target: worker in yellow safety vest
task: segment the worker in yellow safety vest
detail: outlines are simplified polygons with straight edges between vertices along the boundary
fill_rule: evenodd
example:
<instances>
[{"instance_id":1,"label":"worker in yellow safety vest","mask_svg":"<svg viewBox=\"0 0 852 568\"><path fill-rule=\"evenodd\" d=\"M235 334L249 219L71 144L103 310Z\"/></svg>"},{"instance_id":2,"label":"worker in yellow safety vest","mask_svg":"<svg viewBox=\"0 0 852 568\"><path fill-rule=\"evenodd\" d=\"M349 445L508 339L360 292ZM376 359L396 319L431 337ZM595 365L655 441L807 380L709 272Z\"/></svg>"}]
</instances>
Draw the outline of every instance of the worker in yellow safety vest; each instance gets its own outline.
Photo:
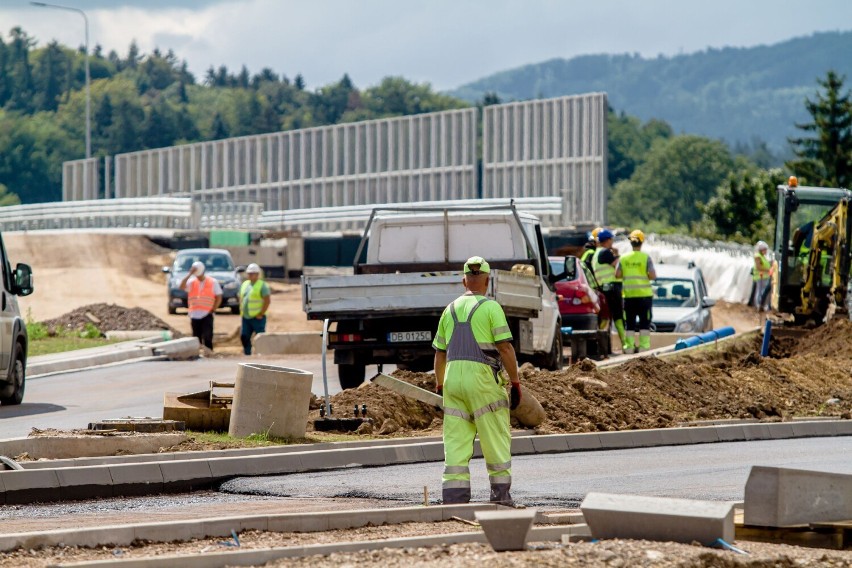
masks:
<instances>
[{"instance_id":1,"label":"worker in yellow safety vest","mask_svg":"<svg viewBox=\"0 0 852 568\"><path fill-rule=\"evenodd\" d=\"M627 338L625 352L637 352L647 351L651 349L650 335L650 328L652 317L653 288L650 282L656 278L653 262L648 254L641 251L645 238L644 232L637 229L630 233L629 238L633 251L620 258L619 265L616 271L616 275L623 278L623 292L626 317ZM633 335L628 335L632 329Z\"/></svg>"},{"instance_id":2,"label":"worker in yellow safety vest","mask_svg":"<svg viewBox=\"0 0 852 568\"><path fill-rule=\"evenodd\" d=\"M582 263L589 271L593 271L592 259L598 247L597 238L598 235L602 229L600 226L591 231L588 240L584 245L584 251L580 259Z\"/></svg>"},{"instance_id":3,"label":"worker in yellow safety vest","mask_svg":"<svg viewBox=\"0 0 852 568\"><path fill-rule=\"evenodd\" d=\"M209 349L213 350L214 313L221 303L222 299L222 287L216 279L205 275L205 263L196 260L192 265L190 270L180 283L179 288L187 291L187 298L188 314L191 321L192 334L199 339L200 343Z\"/></svg>"},{"instance_id":4,"label":"worker in yellow safety vest","mask_svg":"<svg viewBox=\"0 0 852 568\"><path fill-rule=\"evenodd\" d=\"M510 489L512 483L510 412L520 404L522 397L512 333L500 304L486 297L491 267L482 257L471 257L464 265L463 284L467 292L447 306L441 317L433 344L435 351L434 361L437 392L442 395L444 412L443 433L445 460L442 491L444 504L468 503L471 498L471 489L469 464L474 452L474 442L477 435L490 483L490 501L506 505L513 505Z\"/></svg>"},{"instance_id":5,"label":"worker in yellow safety vest","mask_svg":"<svg viewBox=\"0 0 852 568\"><path fill-rule=\"evenodd\" d=\"M615 275L618 262L617 252L613 247L614 234L607 229L602 229L598 234L597 239L600 246L593 255L592 262L594 275L600 291L605 297L610 315L610 319L600 319L600 330L609 329L610 320L614 324L623 348L625 351L628 347L623 317L622 281Z\"/></svg>"},{"instance_id":6,"label":"worker in yellow safety vest","mask_svg":"<svg viewBox=\"0 0 852 568\"><path fill-rule=\"evenodd\" d=\"M758 241L755 246L754 259L754 266L752 273L754 284L754 290L753 305L760 311L768 311L770 296L768 290L771 284L771 261L767 258L768 246L766 242L762 241Z\"/></svg>"},{"instance_id":7,"label":"worker in yellow safety vest","mask_svg":"<svg viewBox=\"0 0 852 568\"><path fill-rule=\"evenodd\" d=\"M267 319L266 315L271 301L270 289L267 283L260 278L261 272L260 266L252 262L246 269L247 278L242 284L239 292L240 306L240 312L242 317L241 340L245 355L250 355L252 346L251 339L254 334L264 333Z\"/></svg>"}]
</instances>

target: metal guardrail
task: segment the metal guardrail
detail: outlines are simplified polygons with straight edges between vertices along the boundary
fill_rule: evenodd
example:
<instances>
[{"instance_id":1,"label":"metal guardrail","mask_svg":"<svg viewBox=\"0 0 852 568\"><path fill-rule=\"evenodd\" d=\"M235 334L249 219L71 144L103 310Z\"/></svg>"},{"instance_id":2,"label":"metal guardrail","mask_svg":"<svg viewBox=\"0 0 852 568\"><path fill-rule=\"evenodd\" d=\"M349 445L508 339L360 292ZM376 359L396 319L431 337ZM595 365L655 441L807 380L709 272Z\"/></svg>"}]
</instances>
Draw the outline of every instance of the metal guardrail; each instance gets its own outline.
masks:
<instances>
[{"instance_id":1,"label":"metal guardrail","mask_svg":"<svg viewBox=\"0 0 852 568\"><path fill-rule=\"evenodd\" d=\"M0 207L0 229L7 231L46 230L92 228L144 228L189 229L193 228L193 212L191 199L167 198L141 199L119 199L57 202Z\"/></svg>"},{"instance_id":2,"label":"metal guardrail","mask_svg":"<svg viewBox=\"0 0 852 568\"><path fill-rule=\"evenodd\" d=\"M409 206L429 208L488 206L507 204L509 199L488 199L429 201L412 204L402 203L297 209L286 211L264 211L261 203L233 202L196 202L189 198L159 197L57 202L0 207L0 231L14 231L125 228L187 230L235 229L247 230L298 228L305 230L337 230L349 228L361 228L375 207L392 207ZM562 198L557 197L514 199L517 210L531 213L543 218L550 217L558 220L562 212Z\"/></svg>"},{"instance_id":3,"label":"metal guardrail","mask_svg":"<svg viewBox=\"0 0 852 568\"><path fill-rule=\"evenodd\" d=\"M470 200L428 201L413 204L397 203L302 209L283 211L264 211L260 216L259 229L280 229L295 228L325 230L331 231L347 228L363 228L374 208L388 208L406 206L429 208L442 208L504 205L509 203L510 199L474 199ZM558 197L516 198L514 202L518 211L530 213L540 217L549 216L559 218L562 213L562 198Z\"/></svg>"},{"instance_id":4,"label":"metal guardrail","mask_svg":"<svg viewBox=\"0 0 852 568\"><path fill-rule=\"evenodd\" d=\"M73 201L9 206L0 208L0 231L56 230L61 229L96 229L127 228L184 230L235 229L257 230L263 205L256 203L232 203L226 202L198 203L189 198L162 197L158 198L127 198L103 200Z\"/></svg>"}]
</instances>

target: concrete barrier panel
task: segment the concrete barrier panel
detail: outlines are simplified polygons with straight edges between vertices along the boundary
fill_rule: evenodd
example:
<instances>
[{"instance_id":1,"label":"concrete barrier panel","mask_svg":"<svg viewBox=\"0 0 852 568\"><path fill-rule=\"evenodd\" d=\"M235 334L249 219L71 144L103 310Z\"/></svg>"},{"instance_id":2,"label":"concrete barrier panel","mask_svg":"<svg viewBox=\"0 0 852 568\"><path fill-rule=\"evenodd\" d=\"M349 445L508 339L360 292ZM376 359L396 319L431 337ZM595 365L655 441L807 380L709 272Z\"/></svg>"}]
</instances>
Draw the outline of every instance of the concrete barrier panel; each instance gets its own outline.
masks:
<instances>
[{"instance_id":1,"label":"concrete barrier panel","mask_svg":"<svg viewBox=\"0 0 852 568\"><path fill-rule=\"evenodd\" d=\"M531 438L534 449L536 453L560 453L568 451L569 448L567 439L565 435L558 434L554 435L544 435Z\"/></svg>"},{"instance_id":2,"label":"concrete barrier panel","mask_svg":"<svg viewBox=\"0 0 852 568\"><path fill-rule=\"evenodd\" d=\"M734 510L733 503L597 493L592 492L587 495L580 508L594 538L602 539L621 538L690 543L694 540L708 546L720 538L730 542L734 541Z\"/></svg>"},{"instance_id":3,"label":"concrete barrier panel","mask_svg":"<svg viewBox=\"0 0 852 568\"><path fill-rule=\"evenodd\" d=\"M60 500L60 489L59 480L55 470L17 470L0 472L0 477L5 488L6 505L56 501Z\"/></svg>"},{"instance_id":4,"label":"concrete barrier panel","mask_svg":"<svg viewBox=\"0 0 852 568\"><path fill-rule=\"evenodd\" d=\"M265 433L276 437L293 439L304 438L306 431L313 374L306 371L267 364L241 363L237 368L229 430L229 435L233 437L246 437L252 434Z\"/></svg>"},{"instance_id":5,"label":"concrete barrier panel","mask_svg":"<svg viewBox=\"0 0 852 568\"><path fill-rule=\"evenodd\" d=\"M163 462L159 464L163 477L163 486L165 491L190 491L208 488L212 485L214 481L210 467L207 460L183 460L181 461L175 461Z\"/></svg>"},{"instance_id":6,"label":"concrete barrier panel","mask_svg":"<svg viewBox=\"0 0 852 568\"><path fill-rule=\"evenodd\" d=\"M200 343L197 337L187 337L158 343L153 346L153 351L156 356L164 356L171 360L189 360L196 359L199 355Z\"/></svg>"},{"instance_id":7,"label":"concrete barrier panel","mask_svg":"<svg viewBox=\"0 0 852 568\"><path fill-rule=\"evenodd\" d=\"M60 495L62 500L76 500L109 497L113 497L113 481L107 466L96 466L84 468L64 468L55 470L60 484Z\"/></svg>"},{"instance_id":8,"label":"concrete barrier panel","mask_svg":"<svg viewBox=\"0 0 852 568\"><path fill-rule=\"evenodd\" d=\"M288 333L265 333L254 336L253 345L257 353L263 355L298 354L320 354L322 350L322 335L318 332L292 332Z\"/></svg>"},{"instance_id":9,"label":"concrete barrier panel","mask_svg":"<svg viewBox=\"0 0 852 568\"><path fill-rule=\"evenodd\" d=\"M134 463L114 465L110 465L108 469L113 482L113 494L117 496L127 496L148 495L163 492L163 474L159 463L144 463Z\"/></svg>"},{"instance_id":10,"label":"concrete barrier panel","mask_svg":"<svg viewBox=\"0 0 852 568\"><path fill-rule=\"evenodd\" d=\"M852 519L852 475L762 466L753 466L745 487L745 500L744 521L747 525L771 527L779 527L817 522L839 521Z\"/></svg>"}]
</instances>

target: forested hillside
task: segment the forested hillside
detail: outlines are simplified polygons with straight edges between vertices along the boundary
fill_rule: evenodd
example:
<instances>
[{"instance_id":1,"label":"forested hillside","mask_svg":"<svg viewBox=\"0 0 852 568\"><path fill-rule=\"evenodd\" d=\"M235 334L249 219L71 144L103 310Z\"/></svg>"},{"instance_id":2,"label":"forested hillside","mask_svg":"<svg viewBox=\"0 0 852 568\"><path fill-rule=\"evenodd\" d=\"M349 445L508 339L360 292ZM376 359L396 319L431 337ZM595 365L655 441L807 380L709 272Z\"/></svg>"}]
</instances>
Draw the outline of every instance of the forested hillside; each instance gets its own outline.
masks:
<instances>
[{"instance_id":1,"label":"forested hillside","mask_svg":"<svg viewBox=\"0 0 852 568\"><path fill-rule=\"evenodd\" d=\"M644 120L659 118L669 123L675 131L724 139L730 144L753 142L756 138L767 142L770 148L777 153L787 150L786 138L795 134L794 124L807 120L804 98L812 94L815 81L831 70L852 78L852 32L832 32L798 38L773 45L748 48L711 49L693 54L648 59L635 55L591 55L565 59L556 59L505 71L467 84L450 93L470 101L478 100L490 92L505 100L520 100L601 91L607 92L611 106Z\"/></svg>"},{"instance_id":2,"label":"forested hillside","mask_svg":"<svg viewBox=\"0 0 852 568\"><path fill-rule=\"evenodd\" d=\"M386 78L379 85L359 91L348 76L314 91L307 90L302 75L286 76L266 68L252 75L245 67L235 72L223 67L209 69L203 78L196 78L172 51L141 54L133 43L125 56L95 48L91 58L92 136L93 155L100 156L182 143L406 114L412 114L468 106L464 101L436 93L427 85L413 84L401 78ZM0 38L0 191L5 188L27 203L61 199L61 162L85 156L85 84L84 53L52 42L42 47L21 28L13 28L6 39ZM1 196L0 205L17 201Z\"/></svg>"}]
</instances>

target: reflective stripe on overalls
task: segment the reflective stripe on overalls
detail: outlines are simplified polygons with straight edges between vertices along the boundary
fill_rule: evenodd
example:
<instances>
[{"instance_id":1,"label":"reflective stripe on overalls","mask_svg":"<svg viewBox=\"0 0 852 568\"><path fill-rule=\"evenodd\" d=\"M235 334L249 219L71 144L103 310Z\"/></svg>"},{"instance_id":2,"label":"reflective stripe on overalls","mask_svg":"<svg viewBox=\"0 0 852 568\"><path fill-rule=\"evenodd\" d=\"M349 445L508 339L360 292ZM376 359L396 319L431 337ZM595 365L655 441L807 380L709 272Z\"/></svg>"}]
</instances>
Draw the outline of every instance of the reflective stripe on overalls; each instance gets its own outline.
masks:
<instances>
[{"instance_id":1,"label":"reflective stripe on overalls","mask_svg":"<svg viewBox=\"0 0 852 568\"><path fill-rule=\"evenodd\" d=\"M445 468L443 478L443 503L469 503L471 494L469 462L473 454L474 438L479 434L480 445L488 473L491 487L491 501L511 504L511 439L509 425L509 399L501 377L498 373L501 366L499 356L492 356L484 352L473 331L471 323L476 312L487 299L481 299L471 310L466 321L459 321L454 305L450 306L454 326L447 349L447 372L444 384L444 426ZM458 369L466 369L462 374Z\"/></svg>"}]
</instances>

